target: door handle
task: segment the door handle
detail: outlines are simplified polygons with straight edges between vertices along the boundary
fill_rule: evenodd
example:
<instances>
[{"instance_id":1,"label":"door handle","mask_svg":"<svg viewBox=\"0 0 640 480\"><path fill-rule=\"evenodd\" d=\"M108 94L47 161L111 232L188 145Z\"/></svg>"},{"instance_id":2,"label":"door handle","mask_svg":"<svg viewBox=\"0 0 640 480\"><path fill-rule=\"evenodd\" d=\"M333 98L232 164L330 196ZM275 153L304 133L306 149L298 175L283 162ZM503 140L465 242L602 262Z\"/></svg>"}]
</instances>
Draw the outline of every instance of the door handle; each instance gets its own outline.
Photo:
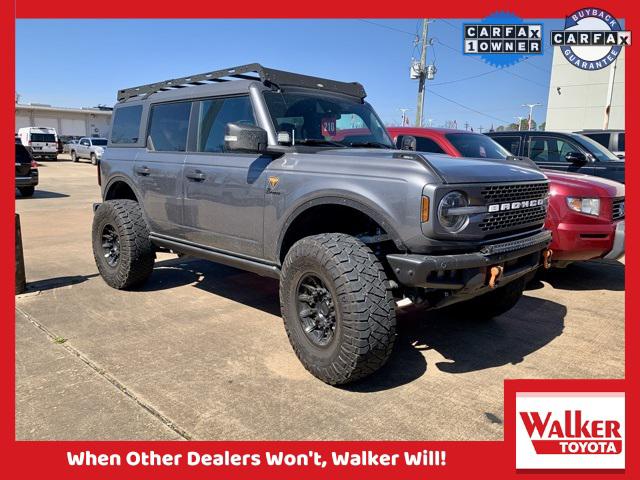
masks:
<instances>
[{"instance_id":1,"label":"door handle","mask_svg":"<svg viewBox=\"0 0 640 480\"><path fill-rule=\"evenodd\" d=\"M203 172L199 170L196 170L192 173L187 173L186 176L189 179L193 181L204 181L206 177L206 176Z\"/></svg>"},{"instance_id":2,"label":"door handle","mask_svg":"<svg viewBox=\"0 0 640 480\"><path fill-rule=\"evenodd\" d=\"M136 167L135 169L135 173L142 176L148 176L150 173L150 169L146 166L142 166L140 167Z\"/></svg>"}]
</instances>

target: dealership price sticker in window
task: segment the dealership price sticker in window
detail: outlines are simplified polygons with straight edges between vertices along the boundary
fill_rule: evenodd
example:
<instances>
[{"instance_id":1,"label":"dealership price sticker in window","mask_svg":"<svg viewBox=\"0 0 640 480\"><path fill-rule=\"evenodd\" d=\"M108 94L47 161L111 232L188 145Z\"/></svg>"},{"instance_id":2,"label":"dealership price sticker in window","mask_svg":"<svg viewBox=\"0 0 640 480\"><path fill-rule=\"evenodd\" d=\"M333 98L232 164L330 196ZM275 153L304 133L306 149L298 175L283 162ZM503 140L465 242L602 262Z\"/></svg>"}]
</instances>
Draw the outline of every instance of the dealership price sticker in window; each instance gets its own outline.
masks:
<instances>
[{"instance_id":1,"label":"dealership price sticker in window","mask_svg":"<svg viewBox=\"0 0 640 480\"><path fill-rule=\"evenodd\" d=\"M623 392L516 392L516 469L625 469L625 397Z\"/></svg>"}]
</instances>

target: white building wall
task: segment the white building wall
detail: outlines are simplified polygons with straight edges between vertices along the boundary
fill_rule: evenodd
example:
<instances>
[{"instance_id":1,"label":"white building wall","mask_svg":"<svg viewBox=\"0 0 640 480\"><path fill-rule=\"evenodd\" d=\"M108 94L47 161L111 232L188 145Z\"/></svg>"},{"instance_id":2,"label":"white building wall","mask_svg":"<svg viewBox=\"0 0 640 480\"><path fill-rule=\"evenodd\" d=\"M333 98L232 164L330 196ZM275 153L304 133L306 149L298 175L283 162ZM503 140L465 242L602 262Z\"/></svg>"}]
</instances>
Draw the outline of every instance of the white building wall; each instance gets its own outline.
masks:
<instances>
[{"instance_id":1,"label":"white building wall","mask_svg":"<svg viewBox=\"0 0 640 480\"><path fill-rule=\"evenodd\" d=\"M553 131L577 131L585 129L602 129L608 98L608 88L612 66L596 71L585 71L574 66L565 59L559 47L554 47L551 77L547 107L546 130ZM625 49L623 48L617 61L613 86L613 90L608 129L625 129Z\"/></svg>"},{"instance_id":2,"label":"white building wall","mask_svg":"<svg viewBox=\"0 0 640 480\"><path fill-rule=\"evenodd\" d=\"M108 137L110 131L111 111L103 111L61 108L36 105L16 105L15 126L16 133L19 128L33 126L56 128L57 135L90 136Z\"/></svg>"}]
</instances>

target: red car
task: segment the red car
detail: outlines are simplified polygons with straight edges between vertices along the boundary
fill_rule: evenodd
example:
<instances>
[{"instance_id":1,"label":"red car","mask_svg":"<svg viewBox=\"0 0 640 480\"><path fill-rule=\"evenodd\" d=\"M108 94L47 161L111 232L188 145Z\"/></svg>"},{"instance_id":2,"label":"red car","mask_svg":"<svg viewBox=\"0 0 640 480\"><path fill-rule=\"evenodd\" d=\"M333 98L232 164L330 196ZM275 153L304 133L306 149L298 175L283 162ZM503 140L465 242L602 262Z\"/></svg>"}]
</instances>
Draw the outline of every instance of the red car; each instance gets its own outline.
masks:
<instances>
[{"instance_id":1,"label":"red car","mask_svg":"<svg viewBox=\"0 0 640 480\"><path fill-rule=\"evenodd\" d=\"M624 255L625 217L625 186L618 182L586 175L544 170L545 175L550 179L550 191L549 212L545 226L553 232L553 239L550 247L553 251L552 259L554 266L563 267L574 261L601 258L616 259ZM485 135L460 130L431 128L389 127L388 131L398 146L402 145L403 137L415 137L416 151L445 154L450 156L504 159L512 154Z\"/></svg>"}]
</instances>

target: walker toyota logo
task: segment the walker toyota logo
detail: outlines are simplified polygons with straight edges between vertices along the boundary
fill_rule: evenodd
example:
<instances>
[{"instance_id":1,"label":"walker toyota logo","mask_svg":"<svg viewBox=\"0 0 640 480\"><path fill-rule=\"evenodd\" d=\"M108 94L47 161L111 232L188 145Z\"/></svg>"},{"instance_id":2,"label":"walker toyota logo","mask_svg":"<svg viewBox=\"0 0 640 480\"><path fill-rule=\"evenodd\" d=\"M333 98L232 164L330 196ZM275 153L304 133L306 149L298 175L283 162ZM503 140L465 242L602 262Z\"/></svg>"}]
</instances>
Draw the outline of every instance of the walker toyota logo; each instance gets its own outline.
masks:
<instances>
[{"instance_id":1,"label":"walker toyota logo","mask_svg":"<svg viewBox=\"0 0 640 480\"><path fill-rule=\"evenodd\" d=\"M551 31L551 45L560 47L562 53L567 60L575 66L584 70L597 70L605 68L617 59L623 46L629 46L631 42L631 32L623 30L618 20L612 15L606 11L598 8L583 8L566 17L565 30Z\"/></svg>"},{"instance_id":2,"label":"walker toyota logo","mask_svg":"<svg viewBox=\"0 0 640 480\"><path fill-rule=\"evenodd\" d=\"M624 393L610 392L565 393L559 392L518 392L516 396L516 469L624 469L625 463L624 438L625 399Z\"/></svg>"}]
</instances>

